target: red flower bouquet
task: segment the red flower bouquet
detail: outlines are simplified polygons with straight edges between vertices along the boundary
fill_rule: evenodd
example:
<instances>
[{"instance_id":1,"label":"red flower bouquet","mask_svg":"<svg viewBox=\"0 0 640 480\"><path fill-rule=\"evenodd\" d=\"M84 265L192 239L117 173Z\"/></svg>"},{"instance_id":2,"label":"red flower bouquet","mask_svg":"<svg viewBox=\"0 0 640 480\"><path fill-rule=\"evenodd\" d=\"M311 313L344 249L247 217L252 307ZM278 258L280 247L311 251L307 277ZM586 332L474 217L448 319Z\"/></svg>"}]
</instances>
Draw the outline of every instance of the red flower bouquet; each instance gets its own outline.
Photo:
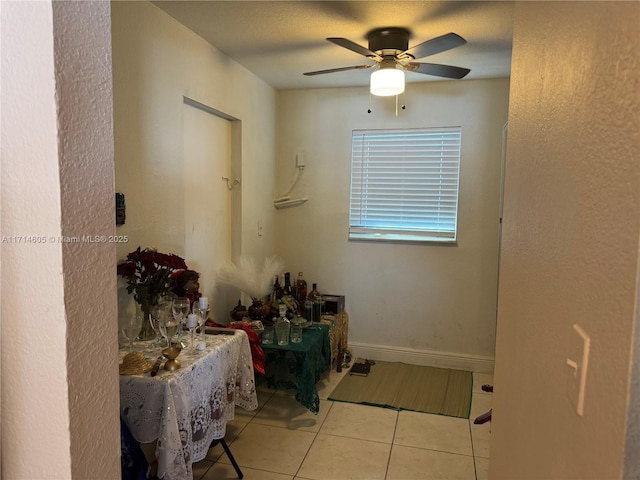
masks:
<instances>
[{"instance_id":1,"label":"red flower bouquet","mask_svg":"<svg viewBox=\"0 0 640 480\"><path fill-rule=\"evenodd\" d=\"M176 270L188 269L184 259L176 255L160 253L152 249L138 247L135 251L128 254L126 260L117 265L117 273L127 280L127 292L134 295L134 300L139 304L147 319L153 305L157 303L159 298L163 296L175 297L172 291L173 283L172 273Z\"/></svg>"}]
</instances>

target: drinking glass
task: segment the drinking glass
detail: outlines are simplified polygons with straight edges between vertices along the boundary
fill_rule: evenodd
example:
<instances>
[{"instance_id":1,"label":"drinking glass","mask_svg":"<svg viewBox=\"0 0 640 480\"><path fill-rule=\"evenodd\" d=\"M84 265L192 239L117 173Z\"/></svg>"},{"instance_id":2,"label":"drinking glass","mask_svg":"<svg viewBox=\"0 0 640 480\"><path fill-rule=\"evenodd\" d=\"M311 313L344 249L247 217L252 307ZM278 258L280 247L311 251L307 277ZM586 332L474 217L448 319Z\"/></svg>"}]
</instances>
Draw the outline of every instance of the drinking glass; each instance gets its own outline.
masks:
<instances>
[{"instance_id":1,"label":"drinking glass","mask_svg":"<svg viewBox=\"0 0 640 480\"><path fill-rule=\"evenodd\" d=\"M182 328L190 309L190 300L186 297L178 297L173 300L172 305L172 309L173 317L178 323L178 337L179 339Z\"/></svg>"},{"instance_id":2,"label":"drinking glass","mask_svg":"<svg viewBox=\"0 0 640 480\"><path fill-rule=\"evenodd\" d=\"M274 327L269 325L265 325L264 330L262 334L262 343L265 344L273 344L274 340Z\"/></svg>"},{"instance_id":3,"label":"drinking glass","mask_svg":"<svg viewBox=\"0 0 640 480\"><path fill-rule=\"evenodd\" d=\"M142 328L143 318L142 312L136 312L135 314L124 317L120 322L120 327L123 334L128 341L129 345L128 345L130 353L133 350L133 342L140 332L141 328Z\"/></svg>"},{"instance_id":4,"label":"drinking glass","mask_svg":"<svg viewBox=\"0 0 640 480\"><path fill-rule=\"evenodd\" d=\"M151 307L150 318L150 323L153 329L156 333L156 338L154 343L161 344L163 340L164 334L164 317L168 316L171 305L170 300L159 300L157 304Z\"/></svg>"},{"instance_id":5,"label":"drinking glass","mask_svg":"<svg viewBox=\"0 0 640 480\"><path fill-rule=\"evenodd\" d=\"M302 341L302 325L300 324L292 324L291 327L291 342L294 343L301 343Z\"/></svg>"},{"instance_id":6,"label":"drinking glass","mask_svg":"<svg viewBox=\"0 0 640 480\"><path fill-rule=\"evenodd\" d=\"M179 320L168 314L162 317L163 326L164 334L166 335L167 343L167 347L171 349L171 340L173 336L177 333L178 327L180 324Z\"/></svg>"}]
</instances>

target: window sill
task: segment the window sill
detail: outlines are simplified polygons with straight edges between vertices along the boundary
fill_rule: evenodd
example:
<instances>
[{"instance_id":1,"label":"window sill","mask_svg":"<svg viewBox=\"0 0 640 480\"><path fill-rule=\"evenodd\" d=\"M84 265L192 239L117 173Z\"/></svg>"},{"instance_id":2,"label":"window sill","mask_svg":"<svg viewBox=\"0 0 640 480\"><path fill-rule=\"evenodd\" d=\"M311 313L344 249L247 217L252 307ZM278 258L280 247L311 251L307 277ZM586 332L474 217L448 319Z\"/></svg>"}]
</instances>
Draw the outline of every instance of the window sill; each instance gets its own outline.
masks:
<instances>
[{"instance_id":1,"label":"window sill","mask_svg":"<svg viewBox=\"0 0 640 480\"><path fill-rule=\"evenodd\" d=\"M453 246L457 246L457 239L453 238L452 239L433 236L421 236L411 235L391 234L369 233L357 233L359 234L350 233L348 237L348 241L369 241L378 242L401 243L430 244Z\"/></svg>"}]
</instances>

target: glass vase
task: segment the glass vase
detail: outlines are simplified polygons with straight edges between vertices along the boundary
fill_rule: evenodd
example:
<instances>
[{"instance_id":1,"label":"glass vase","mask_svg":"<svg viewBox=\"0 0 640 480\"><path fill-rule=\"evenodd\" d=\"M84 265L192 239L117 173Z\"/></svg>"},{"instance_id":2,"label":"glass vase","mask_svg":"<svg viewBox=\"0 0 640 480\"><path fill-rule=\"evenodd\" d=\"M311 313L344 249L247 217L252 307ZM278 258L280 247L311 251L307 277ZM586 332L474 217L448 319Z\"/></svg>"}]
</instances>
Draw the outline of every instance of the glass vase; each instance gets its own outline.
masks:
<instances>
[{"instance_id":1,"label":"glass vase","mask_svg":"<svg viewBox=\"0 0 640 480\"><path fill-rule=\"evenodd\" d=\"M156 338L156 333L152 325L150 317L151 311L150 313L151 307L150 305L147 311L141 307L143 306L137 303L136 304L136 314L142 314L143 318L142 325L138 339L142 341L148 340L152 340Z\"/></svg>"}]
</instances>

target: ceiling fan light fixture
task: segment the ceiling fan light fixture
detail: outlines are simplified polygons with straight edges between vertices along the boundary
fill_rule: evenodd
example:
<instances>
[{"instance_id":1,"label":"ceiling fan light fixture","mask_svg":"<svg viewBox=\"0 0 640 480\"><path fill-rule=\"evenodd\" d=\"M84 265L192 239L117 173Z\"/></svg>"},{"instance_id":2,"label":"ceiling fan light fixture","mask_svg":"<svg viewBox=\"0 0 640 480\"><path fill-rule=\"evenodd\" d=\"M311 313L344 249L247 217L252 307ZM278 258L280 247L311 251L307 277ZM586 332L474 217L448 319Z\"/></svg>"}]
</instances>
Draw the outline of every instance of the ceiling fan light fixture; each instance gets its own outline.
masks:
<instances>
[{"instance_id":1,"label":"ceiling fan light fixture","mask_svg":"<svg viewBox=\"0 0 640 480\"><path fill-rule=\"evenodd\" d=\"M381 68L372 73L370 79L370 93L377 96L394 96L403 93L405 89L405 80L404 71L395 68Z\"/></svg>"}]
</instances>

